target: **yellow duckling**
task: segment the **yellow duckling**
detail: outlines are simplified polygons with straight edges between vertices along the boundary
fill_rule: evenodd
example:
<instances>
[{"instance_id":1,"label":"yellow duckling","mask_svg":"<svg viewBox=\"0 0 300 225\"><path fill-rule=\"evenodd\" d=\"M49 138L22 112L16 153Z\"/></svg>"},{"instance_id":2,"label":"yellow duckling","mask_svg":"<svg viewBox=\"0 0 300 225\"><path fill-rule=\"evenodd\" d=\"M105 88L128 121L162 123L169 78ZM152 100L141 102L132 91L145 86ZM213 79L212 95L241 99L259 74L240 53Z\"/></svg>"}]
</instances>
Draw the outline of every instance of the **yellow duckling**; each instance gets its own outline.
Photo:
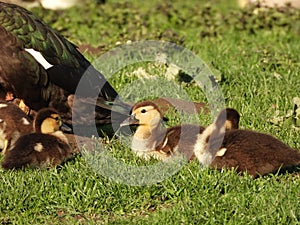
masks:
<instances>
[{"instance_id":1,"label":"yellow duckling","mask_svg":"<svg viewBox=\"0 0 300 225\"><path fill-rule=\"evenodd\" d=\"M151 101L146 101L135 104L133 107L131 115L120 126L131 125L136 125L138 126L133 137L131 148L138 156L148 160L152 157L161 160L165 160L173 155L182 154L187 160L191 160L194 156L194 145L197 139L197 135L201 133L204 129L204 127L188 124L167 128L163 127L162 121L166 119L155 104Z\"/></svg>"},{"instance_id":2,"label":"yellow duckling","mask_svg":"<svg viewBox=\"0 0 300 225\"><path fill-rule=\"evenodd\" d=\"M277 172L281 169L286 170L300 166L300 152L291 148L276 138L267 134L257 132L249 130L234 129L228 130L225 129L229 121L231 121L233 125L238 119L240 115L233 109L227 110L221 112L213 124L206 128L204 132L198 138L195 150L195 154L199 161L204 165L219 169L226 168L236 168L236 171L242 173L246 172L255 178L259 176ZM211 161L206 161L207 155L211 155Z\"/></svg>"},{"instance_id":3,"label":"yellow duckling","mask_svg":"<svg viewBox=\"0 0 300 225\"><path fill-rule=\"evenodd\" d=\"M17 139L21 136L25 134L31 133L33 130L33 126L31 121L29 117L18 107L14 104L9 102L4 101L0 101L0 147L2 150L2 154L5 154L8 149L13 146Z\"/></svg>"},{"instance_id":4,"label":"yellow duckling","mask_svg":"<svg viewBox=\"0 0 300 225\"><path fill-rule=\"evenodd\" d=\"M5 155L4 161L2 163L2 167L5 169L18 169L26 167L40 167L38 168L52 167L61 163L71 156L72 149L71 148L66 137L60 129L62 125L61 119L56 110L50 108L46 108L39 111L34 121L34 125L35 133L27 134L20 137L16 142L13 148L10 149Z\"/></svg>"}]
</instances>

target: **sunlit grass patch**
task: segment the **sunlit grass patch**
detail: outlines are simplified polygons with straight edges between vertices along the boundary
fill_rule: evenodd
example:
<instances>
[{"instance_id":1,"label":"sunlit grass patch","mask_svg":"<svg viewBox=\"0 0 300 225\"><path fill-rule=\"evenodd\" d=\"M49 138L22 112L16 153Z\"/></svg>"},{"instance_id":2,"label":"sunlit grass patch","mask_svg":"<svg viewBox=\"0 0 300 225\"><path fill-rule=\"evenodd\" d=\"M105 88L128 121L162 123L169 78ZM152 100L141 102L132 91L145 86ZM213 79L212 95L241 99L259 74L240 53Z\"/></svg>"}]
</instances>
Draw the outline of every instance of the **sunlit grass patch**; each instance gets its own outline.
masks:
<instances>
[{"instance_id":1,"label":"sunlit grass patch","mask_svg":"<svg viewBox=\"0 0 300 225\"><path fill-rule=\"evenodd\" d=\"M216 76L227 106L237 109L241 115L241 127L271 134L275 136L292 147L300 149L299 131L290 125L274 124L268 121L276 115L286 115L289 110L293 109L293 97L299 96L300 81L299 76L300 57L299 30L300 12L293 9L263 11L257 14L252 7L241 10L235 6L235 1L143 1L108 1L104 4L96 4L92 3L60 12L54 12L38 9L33 10L60 32L80 47L87 44L94 48L94 52L84 52L85 56L96 64L101 55L123 44L144 40L163 40L185 47L201 58L210 68ZM100 169L113 172L116 178L125 175L124 171L112 170L109 163L98 166L96 158L92 155L88 159L84 153L77 155L74 159L59 167L43 170L8 171L0 170L0 224L7 224L300 224L300 179L298 174L277 174L253 179L249 176L238 176L234 170L219 171L200 167L197 161L185 164L175 173L158 183L142 186L130 186L110 177L106 177ZM163 96L188 99L207 103L207 97L201 88L183 71L172 74L168 63L141 62L124 67L108 78L110 82L125 100L132 102ZM99 152L105 150L110 157L127 166L139 167L156 165L159 161L153 160L147 162L137 157L131 150L129 144L116 136L112 138L105 137L99 140L101 144L93 150ZM171 109L166 115L170 120L166 123L166 127L184 123L195 123L207 126L213 119L209 113L191 116ZM107 66L102 60L103 68ZM101 71L101 63L97 66Z\"/></svg>"}]
</instances>

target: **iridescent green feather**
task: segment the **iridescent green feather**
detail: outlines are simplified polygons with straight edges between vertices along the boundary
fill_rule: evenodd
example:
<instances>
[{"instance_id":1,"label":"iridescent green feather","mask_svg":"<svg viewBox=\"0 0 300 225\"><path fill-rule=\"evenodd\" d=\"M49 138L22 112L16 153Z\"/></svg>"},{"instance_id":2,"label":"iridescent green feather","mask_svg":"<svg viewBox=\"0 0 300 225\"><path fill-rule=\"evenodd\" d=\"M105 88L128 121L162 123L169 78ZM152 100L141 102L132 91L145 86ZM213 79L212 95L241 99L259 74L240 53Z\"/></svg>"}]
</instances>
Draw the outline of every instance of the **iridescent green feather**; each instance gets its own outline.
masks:
<instances>
[{"instance_id":1,"label":"iridescent green feather","mask_svg":"<svg viewBox=\"0 0 300 225\"><path fill-rule=\"evenodd\" d=\"M84 58L77 50L75 45L74 45L68 41L61 35L56 31L37 18L30 12L25 9L12 5L8 5L0 2L0 25L10 32L14 34L18 38L25 48L32 48L41 53L50 64L57 65L57 64L69 66L77 68L81 66L85 67L89 65L89 64Z\"/></svg>"}]
</instances>

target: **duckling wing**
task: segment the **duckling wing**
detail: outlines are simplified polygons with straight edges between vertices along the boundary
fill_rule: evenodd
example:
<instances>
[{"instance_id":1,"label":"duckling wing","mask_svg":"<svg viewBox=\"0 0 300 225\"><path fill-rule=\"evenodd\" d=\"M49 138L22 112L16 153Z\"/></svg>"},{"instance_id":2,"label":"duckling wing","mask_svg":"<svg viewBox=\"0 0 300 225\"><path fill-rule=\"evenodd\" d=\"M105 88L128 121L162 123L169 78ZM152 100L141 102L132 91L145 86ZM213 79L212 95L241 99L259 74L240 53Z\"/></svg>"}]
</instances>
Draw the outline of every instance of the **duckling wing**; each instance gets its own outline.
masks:
<instances>
[{"instance_id":1,"label":"duckling wing","mask_svg":"<svg viewBox=\"0 0 300 225\"><path fill-rule=\"evenodd\" d=\"M162 143L163 145L158 147L162 147L162 151L163 151L167 154L175 154L178 152L184 156L188 161L194 158L194 146L196 142L198 134L202 133L204 129L204 127L188 124L182 124L184 125L172 127L167 129L167 131L164 142Z\"/></svg>"}]
</instances>

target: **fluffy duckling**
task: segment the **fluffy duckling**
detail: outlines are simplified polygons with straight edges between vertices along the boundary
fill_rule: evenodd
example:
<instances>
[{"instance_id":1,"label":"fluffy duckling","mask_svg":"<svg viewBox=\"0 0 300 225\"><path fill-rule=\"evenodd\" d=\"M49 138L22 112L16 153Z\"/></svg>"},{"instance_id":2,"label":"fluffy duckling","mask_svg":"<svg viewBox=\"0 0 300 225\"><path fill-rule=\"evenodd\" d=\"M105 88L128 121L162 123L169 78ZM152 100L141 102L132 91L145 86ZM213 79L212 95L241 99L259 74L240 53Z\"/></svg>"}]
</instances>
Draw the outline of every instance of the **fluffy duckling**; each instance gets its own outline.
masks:
<instances>
[{"instance_id":1,"label":"fluffy duckling","mask_svg":"<svg viewBox=\"0 0 300 225\"><path fill-rule=\"evenodd\" d=\"M4 169L18 169L23 168L27 166L32 167L37 167L41 168L50 167L60 164L70 157L72 150L68 143L68 140L60 129L62 125L61 118L58 114L57 111L51 108L46 108L39 111L35 119L34 124L35 133L33 133L21 136L16 142L13 148L9 150L6 154L2 165Z\"/></svg>"},{"instance_id":2,"label":"fluffy duckling","mask_svg":"<svg viewBox=\"0 0 300 225\"><path fill-rule=\"evenodd\" d=\"M31 133L33 130L33 126L31 121L29 117L18 107L14 104L9 102L1 101L0 102L0 147L2 150L2 154L5 154L8 149L12 146L13 146L17 139L21 136L25 134Z\"/></svg>"},{"instance_id":3,"label":"fluffy duckling","mask_svg":"<svg viewBox=\"0 0 300 225\"><path fill-rule=\"evenodd\" d=\"M245 173L246 172L255 178L261 175L262 176L270 173L274 173L281 169L287 170L293 167L300 166L300 152L291 148L276 138L267 134L257 132L249 130L234 129L226 130L226 121L232 121L233 125L237 119L238 114L234 109L229 110L227 109L222 111L217 118L214 123L209 126L202 134L197 141L197 148L195 148L195 155L201 163L205 165L209 165L214 168L220 169L225 168L236 168L237 172ZM204 159L208 153L211 157L211 161L206 161L206 164Z\"/></svg>"},{"instance_id":4,"label":"fluffy duckling","mask_svg":"<svg viewBox=\"0 0 300 225\"><path fill-rule=\"evenodd\" d=\"M204 127L189 124L167 128L163 127L162 121L167 119L162 114L157 105L150 101L144 101L134 105L130 117L123 122L120 126L129 125L136 125L138 126L133 137L131 148L138 156L148 160L152 157L161 160L165 160L173 155L182 154L187 160L191 160L194 156L193 147L197 139L197 135L203 131Z\"/></svg>"}]
</instances>

